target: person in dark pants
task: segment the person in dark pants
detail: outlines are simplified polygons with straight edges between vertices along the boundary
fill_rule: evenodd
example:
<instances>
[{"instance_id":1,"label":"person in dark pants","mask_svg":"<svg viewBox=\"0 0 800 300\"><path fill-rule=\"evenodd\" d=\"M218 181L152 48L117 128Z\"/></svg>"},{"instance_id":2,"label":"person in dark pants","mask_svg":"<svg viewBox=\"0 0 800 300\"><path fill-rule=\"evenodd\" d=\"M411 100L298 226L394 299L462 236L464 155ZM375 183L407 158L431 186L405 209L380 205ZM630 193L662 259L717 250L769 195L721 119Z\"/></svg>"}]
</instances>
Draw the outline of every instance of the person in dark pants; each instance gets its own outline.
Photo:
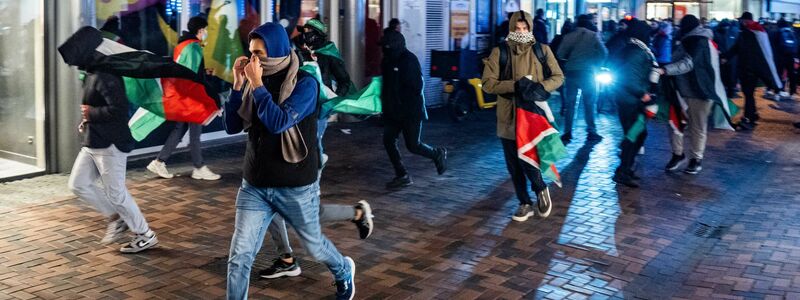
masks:
<instances>
[{"instance_id":1,"label":"person in dark pants","mask_svg":"<svg viewBox=\"0 0 800 300\"><path fill-rule=\"evenodd\" d=\"M779 28L774 35L775 42L773 43L774 47L776 65L778 76L782 76L786 72L786 83L789 87L789 91L780 91L776 97L779 99L790 99L796 93L797 85L797 73L794 69L795 60L798 58L798 51L800 47L798 44L798 39L793 31L789 22L782 18L776 23Z\"/></svg>"},{"instance_id":2,"label":"person in dark pants","mask_svg":"<svg viewBox=\"0 0 800 300\"><path fill-rule=\"evenodd\" d=\"M383 142L391 162L395 170L395 178L385 186L390 189L406 187L413 183L402 161L397 144L398 137L402 133L404 137L406 146L410 152L433 160L440 175L446 171L447 150L443 147L434 148L421 141L422 121L427 119L427 114L423 92L423 81L420 64L416 56L406 48L405 39L401 33L394 31L386 31L382 41L383 53L382 69L383 81L381 96L381 102L383 110L384 129Z\"/></svg>"},{"instance_id":3,"label":"person in dark pants","mask_svg":"<svg viewBox=\"0 0 800 300\"><path fill-rule=\"evenodd\" d=\"M655 56L649 47L650 39L650 28L644 21L634 20L629 23L627 33L629 38L625 46L610 59L609 64L616 70L619 77L615 86L615 93L619 117L625 136L621 144L620 163L613 178L615 182L631 187L638 187L637 178L633 170L636 156L643 145L647 135L646 126L635 126L638 122L642 121L641 117L645 106L651 99L649 92L657 82L658 72L654 69L658 67Z\"/></svg>"},{"instance_id":4,"label":"person in dark pants","mask_svg":"<svg viewBox=\"0 0 800 300\"><path fill-rule=\"evenodd\" d=\"M540 45L550 72L550 77L545 77L544 68L535 53L534 48L537 42L531 30L533 23L531 15L523 11L518 11L511 16L508 29L510 30L507 46L503 45L494 48L488 58L484 60L484 71L482 79L483 91L497 95L497 133L502 145L507 168L511 176L520 205L512 217L515 221L522 222L538 213L540 217L547 217L552 206L548 188L542 177L541 172L520 159L517 153L516 135L517 131L516 122L515 84L519 81L528 80L541 85L548 93L555 90L564 82L564 76L558 64L556 57L547 45ZM507 55L506 65L501 66L501 47L506 47ZM531 187L537 197L537 203L535 207L530 195L527 181L531 182Z\"/></svg>"},{"instance_id":5,"label":"person in dark pants","mask_svg":"<svg viewBox=\"0 0 800 300\"><path fill-rule=\"evenodd\" d=\"M548 28L549 26L545 17L545 13L543 9L537 9L535 15L534 19L533 32L535 39L539 42L543 44L549 44L548 35L549 31Z\"/></svg>"},{"instance_id":6,"label":"person in dark pants","mask_svg":"<svg viewBox=\"0 0 800 300\"><path fill-rule=\"evenodd\" d=\"M773 53L765 29L757 22L753 21L753 15L749 12L745 12L740 19L741 31L730 51L723 54L723 63L738 56L737 66L739 79L745 98L745 108L744 117L739 125L740 129L752 129L760 118L757 112L754 94L756 86L759 80L763 81L768 89L779 90L781 86L773 60Z\"/></svg>"}]
</instances>

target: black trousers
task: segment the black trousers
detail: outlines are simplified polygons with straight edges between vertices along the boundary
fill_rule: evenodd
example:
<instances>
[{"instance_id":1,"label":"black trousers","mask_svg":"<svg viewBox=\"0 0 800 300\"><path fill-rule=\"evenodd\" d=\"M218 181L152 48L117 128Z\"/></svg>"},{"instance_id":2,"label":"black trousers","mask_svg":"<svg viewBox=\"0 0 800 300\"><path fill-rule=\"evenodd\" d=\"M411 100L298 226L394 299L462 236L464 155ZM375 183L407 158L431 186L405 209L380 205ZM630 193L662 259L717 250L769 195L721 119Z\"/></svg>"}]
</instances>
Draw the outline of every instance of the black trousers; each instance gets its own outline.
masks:
<instances>
[{"instance_id":1,"label":"black trousers","mask_svg":"<svg viewBox=\"0 0 800 300\"><path fill-rule=\"evenodd\" d=\"M518 158L516 141L502 138L500 138L507 167L512 179L516 194L519 200L521 205L526 204L533 204L530 196L528 192L528 187L527 182L531 181L531 186L534 192L538 193L546 189L546 185L539 170Z\"/></svg>"},{"instance_id":2,"label":"black trousers","mask_svg":"<svg viewBox=\"0 0 800 300\"><path fill-rule=\"evenodd\" d=\"M644 143L647 136L646 127L637 138L636 141L632 142L624 137L620 147L621 148L620 157L621 162L617 171L627 174L631 174L633 170L635 159ZM641 113L641 108L639 104L633 104L622 101L618 101L618 113L621 126L623 129L624 133L627 133L636 121Z\"/></svg>"},{"instance_id":3,"label":"black trousers","mask_svg":"<svg viewBox=\"0 0 800 300\"><path fill-rule=\"evenodd\" d=\"M743 70L739 71L740 82L745 99L745 106L744 117L752 120L758 117L755 99L754 95L755 89L759 79L757 75L751 72Z\"/></svg>"},{"instance_id":4,"label":"black trousers","mask_svg":"<svg viewBox=\"0 0 800 300\"><path fill-rule=\"evenodd\" d=\"M401 121L388 118L384 118L384 125L383 143L392 164L395 170L396 176L401 177L408 174L403 162L397 144L397 140L402 132L407 148L410 152L433 160L436 154L434 149L429 145L422 143L421 138L422 120L409 120Z\"/></svg>"}]
</instances>

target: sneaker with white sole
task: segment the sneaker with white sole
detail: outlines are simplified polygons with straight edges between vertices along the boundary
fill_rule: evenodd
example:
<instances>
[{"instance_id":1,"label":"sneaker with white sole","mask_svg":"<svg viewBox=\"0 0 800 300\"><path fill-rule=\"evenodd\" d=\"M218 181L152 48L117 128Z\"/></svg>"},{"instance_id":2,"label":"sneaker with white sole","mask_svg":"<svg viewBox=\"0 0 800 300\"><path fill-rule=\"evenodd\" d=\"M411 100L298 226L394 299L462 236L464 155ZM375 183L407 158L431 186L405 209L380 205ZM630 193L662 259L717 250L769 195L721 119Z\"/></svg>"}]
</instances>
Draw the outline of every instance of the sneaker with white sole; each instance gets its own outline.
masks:
<instances>
[{"instance_id":1,"label":"sneaker with white sole","mask_svg":"<svg viewBox=\"0 0 800 300\"><path fill-rule=\"evenodd\" d=\"M174 177L174 175L170 173L169 172L166 167L165 163L157 160L154 160L147 166L147 170L159 176L166 179L170 179Z\"/></svg>"},{"instance_id":2,"label":"sneaker with white sole","mask_svg":"<svg viewBox=\"0 0 800 300\"><path fill-rule=\"evenodd\" d=\"M204 167L194 169L191 176L193 179L204 180L208 180L212 181L215 180L219 180L221 177L221 175L212 172L207 166L202 166Z\"/></svg>"},{"instance_id":3,"label":"sneaker with white sole","mask_svg":"<svg viewBox=\"0 0 800 300\"><path fill-rule=\"evenodd\" d=\"M337 280L334 284L337 290L336 293L336 300L353 300L355 293L355 286L354 282L355 274L355 264L352 258L348 257L344 257L345 262L349 265L350 269L350 273L348 278L344 280Z\"/></svg>"},{"instance_id":4,"label":"sneaker with white sole","mask_svg":"<svg viewBox=\"0 0 800 300\"><path fill-rule=\"evenodd\" d=\"M540 217L544 218L548 217L552 210L552 202L549 191L549 188L546 187L543 191L537 193L537 212Z\"/></svg>"},{"instance_id":5,"label":"sneaker with white sole","mask_svg":"<svg viewBox=\"0 0 800 300\"><path fill-rule=\"evenodd\" d=\"M131 242L121 247L120 251L123 253L136 253L152 248L158 244L158 240L156 235L154 231L148 230L149 231L143 234L137 234Z\"/></svg>"},{"instance_id":6,"label":"sneaker with white sole","mask_svg":"<svg viewBox=\"0 0 800 300\"><path fill-rule=\"evenodd\" d=\"M355 207L357 209L361 209L362 213L361 219L352 221L356 226L359 232L359 236L362 240L368 238L371 234L373 230L373 216L371 207L367 201L361 199Z\"/></svg>"},{"instance_id":7,"label":"sneaker with white sole","mask_svg":"<svg viewBox=\"0 0 800 300\"><path fill-rule=\"evenodd\" d=\"M535 212L531 204L524 204L520 205L518 209L512 217L513 221L523 222L527 220L529 218L535 215Z\"/></svg>"},{"instance_id":8,"label":"sneaker with white sole","mask_svg":"<svg viewBox=\"0 0 800 300\"><path fill-rule=\"evenodd\" d=\"M270 267L259 272L259 277L267 279L273 279L283 277L295 277L300 275L302 271L297 261L297 259L293 259L292 263L285 262L282 258L290 258L290 255L285 255L280 257L273 260L273 263Z\"/></svg>"},{"instance_id":9,"label":"sneaker with white sole","mask_svg":"<svg viewBox=\"0 0 800 300\"><path fill-rule=\"evenodd\" d=\"M102 239L100 243L106 244L110 244L115 242L125 237L128 227L126 223L118 215L117 218L113 220L108 223L105 235Z\"/></svg>"}]
</instances>

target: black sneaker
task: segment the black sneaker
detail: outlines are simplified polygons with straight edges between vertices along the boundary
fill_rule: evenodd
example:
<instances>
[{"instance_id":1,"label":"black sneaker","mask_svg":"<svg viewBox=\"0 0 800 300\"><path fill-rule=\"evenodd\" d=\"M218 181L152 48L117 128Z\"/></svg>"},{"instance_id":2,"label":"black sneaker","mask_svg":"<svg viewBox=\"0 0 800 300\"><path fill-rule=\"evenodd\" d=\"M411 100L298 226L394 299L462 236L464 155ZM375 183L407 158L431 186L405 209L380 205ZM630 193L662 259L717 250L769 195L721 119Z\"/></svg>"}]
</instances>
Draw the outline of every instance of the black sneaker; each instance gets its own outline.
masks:
<instances>
[{"instance_id":1,"label":"black sneaker","mask_svg":"<svg viewBox=\"0 0 800 300\"><path fill-rule=\"evenodd\" d=\"M639 188L639 184L629 175L625 174L622 172L618 170L617 172L616 170L614 177L611 179L616 183L624 185L631 188Z\"/></svg>"},{"instance_id":2,"label":"black sneaker","mask_svg":"<svg viewBox=\"0 0 800 300\"><path fill-rule=\"evenodd\" d=\"M600 135L594 132L591 132L587 134L587 141L592 142L598 142L602 141L603 137Z\"/></svg>"},{"instance_id":3,"label":"black sneaker","mask_svg":"<svg viewBox=\"0 0 800 300\"><path fill-rule=\"evenodd\" d=\"M436 156L434 161L436 166L437 171L439 175L443 175L446 172L447 168L447 154L448 152L446 148L442 147L436 150Z\"/></svg>"},{"instance_id":4,"label":"black sneaker","mask_svg":"<svg viewBox=\"0 0 800 300\"><path fill-rule=\"evenodd\" d=\"M695 175L699 173L702 169L701 160L697 159L690 159L688 167L683 171L688 174Z\"/></svg>"},{"instance_id":5,"label":"black sneaker","mask_svg":"<svg viewBox=\"0 0 800 300\"><path fill-rule=\"evenodd\" d=\"M301 275L301 269L295 258L292 263L287 263L281 258L290 258L292 255L284 255L284 256L274 259L273 263L270 267L259 272L259 275L261 278L272 279L283 277L293 277Z\"/></svg>"},{"instance_id":6,"label":"black sneaker","mask_svg":"<svg viewBox=\"0 0 800 300\"><path fill-rule=\"evenodd\" d=\"M537 212L540 217L544 218L548 217L551 212L552 208L552 203L551 198L549 192L549 188L545 188L545 189L537 194L538 201L537 202Z\"/></svg>"},{"instance_id":7,"label":"black sneaker","mask_svg":"<svg viewBox=\"0 0 800 300\"><path fill-rule=\"evenodd\" d=\"M386 188L389 189L397 189L407 187L413 184L413 182L410 176L406 175L401 177L396 177L390 182L386 184Z\"/></svg>"},{"instance_id":8,"label":"black sneaker","mask_svg":"<svg viewBox=\"0 0 800 300\"><path fill-rule=\"evenodd\" d=\"M361 219L352 221L357 227L359 232L359 236L361 239L365 239L369 237L373 230L373 217L371 208L368 202L364 200L360 200L354 208L362 210L362 215Z\"/></svg>"},{"instance_id":9,"label":"black sneaker","mask_svg":"<svg viewBox=\"0 0 800 300\"><path fill-rule=\"evenodd\" d=\"M681 154L682 155L677 155L673 154L671 159L666 166L665 169L666 172L674 172L678 170L685 160L685 155Z\"/></svg>"},{"instance_id":10,"label":"black sneaker","mask_svg":"<svg viewBox=\"0 0 800 300\"><path fill-rule=\"evenodd\" d=\"M354 282L355 272L355 264L351 257L344 257L346 263L348 263L350 267L350 275L348 279L339 281L335 281L334 285L336 286L336 300L353 300L355 293L355 286Z\"/></svg>"},{"instance_id":11,"label":"black sneaker","mask_svg":"<svg viewBox=\"0 0 800 300\"><path fill-rule=\"evenodd\" d=\"M137 234L131 242L121 247L120 251L123 253L131 254L140 252L154 247L158 244L158 240L156 235L154 231L150 230L143 234Z\"/></svg>"},{"instance_id":12,"label":"black sneaker","mask_svg":"<svg viewBox=\"0 0 800 300\"><path fill-rule=\"evenodd\" d=\"M513 221L523 222L525 221L530 217L534 216L535 214L533 207L529 204L523 204L525 205L520 205L518 209L512 217Z\"/></svg>"}]
</instances>

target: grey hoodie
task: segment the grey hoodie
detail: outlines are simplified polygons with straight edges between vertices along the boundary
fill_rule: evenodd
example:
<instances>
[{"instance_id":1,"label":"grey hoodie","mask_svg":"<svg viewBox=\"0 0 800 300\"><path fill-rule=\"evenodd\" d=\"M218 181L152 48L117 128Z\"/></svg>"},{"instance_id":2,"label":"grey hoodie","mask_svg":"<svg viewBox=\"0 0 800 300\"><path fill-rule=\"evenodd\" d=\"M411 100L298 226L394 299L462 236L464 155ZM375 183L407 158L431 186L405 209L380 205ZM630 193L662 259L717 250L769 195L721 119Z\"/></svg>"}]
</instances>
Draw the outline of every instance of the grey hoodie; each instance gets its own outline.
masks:
<instances>
[{"instance_id":1,"label":"grey hoodie","mask_svg":"<svg viewBox=\"0 0 800 300\"><path fill-rule=\"evenodd\" d=\"M683 97L687 97L712 100L718 98L714 90L715 80L718 70L714 69L712 62L711 49L708 44L709 40L713 40L713 33L710 29L699 26L681 38L680 42L676 44L676 49L673 54L673 59L674 63L664 66L667 75L676 76L676 81L678 90Z\"/></svg>"}]
</instances>

